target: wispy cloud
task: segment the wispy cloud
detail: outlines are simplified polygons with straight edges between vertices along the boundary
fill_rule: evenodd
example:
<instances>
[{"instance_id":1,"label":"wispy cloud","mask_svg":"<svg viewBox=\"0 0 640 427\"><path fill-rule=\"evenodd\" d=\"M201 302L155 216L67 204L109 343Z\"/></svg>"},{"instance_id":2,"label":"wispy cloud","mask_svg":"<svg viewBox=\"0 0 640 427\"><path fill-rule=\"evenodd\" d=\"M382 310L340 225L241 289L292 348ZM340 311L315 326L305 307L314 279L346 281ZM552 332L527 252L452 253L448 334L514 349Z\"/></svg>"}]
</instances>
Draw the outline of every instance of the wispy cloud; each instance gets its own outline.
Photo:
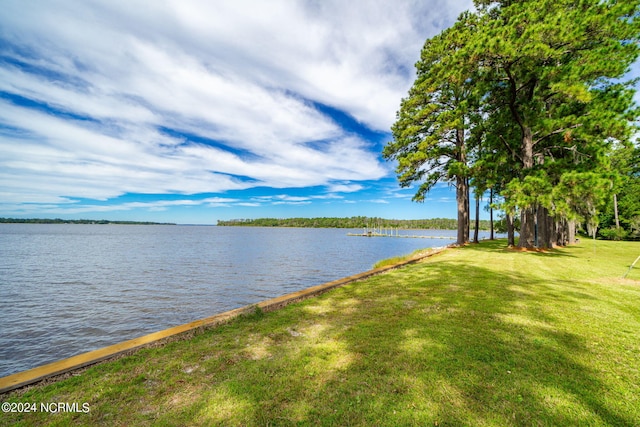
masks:
<instances>
[{"instance_id":1,"label":"wispy cloud","mask_svg":"<svg viewBox=\"0 0 640 427\"><path fill-rule=\"evenodd\" d=\"M363 189L363 186L359 184L333 184L328 186L328 191L332 193L348 193L357 192Z\"/></svg>"},{"instance_id":2,"label":"wispy cloud","mask_svg":"<svg viewBox=\"0 0 640 427\"><path fill-rule=\"evenodd\" d=\"M10 212L21 213L38 212L44 209L53 214L67 215L74 214L80 214L92 212L105 212L128 211L136 209L140 209L150 211L162 211L169 208L180 207L192 207L206 205L214 207L240 205L240 199L224 198L207 198L205 199L161 200L157 200L149 202L130 202L102 204L78 204L77 202L68 204L39 204L35 203L23 204L18 204L2 203L0 206L5 210Z\"/></svg>"},{"instance_id":3,"label":"wispy cloud","mask_svg":"<svg viewBox=\"0 0 640 427\"><path fill-rule=\"evenodd\" d=\"M387 132L402 98L413 80L413 64L424 40L452 22L460 11L471 6L471 1L350 1L214 1L121 2L96 0L84 2L32 2L28 8L22 1L4 0L0 17L0 193L5 204L50 203L69 213L72 208L61 206L76 198L108 201L124 194L172 194L191 195L247 189L252 187L293 188L326 186L328 194L357 192L364 188L361 182L387 177L389 168L381 163L374 143L322 107L327 106L367 130ZM75 211L122 209L127 206L84 205ZM307 203L312 200L280 199L273 203ZM212 201L210 205L221 206L239 201ZM245 207L259 202L243 200Z\"/></svg>"}]
</instances>

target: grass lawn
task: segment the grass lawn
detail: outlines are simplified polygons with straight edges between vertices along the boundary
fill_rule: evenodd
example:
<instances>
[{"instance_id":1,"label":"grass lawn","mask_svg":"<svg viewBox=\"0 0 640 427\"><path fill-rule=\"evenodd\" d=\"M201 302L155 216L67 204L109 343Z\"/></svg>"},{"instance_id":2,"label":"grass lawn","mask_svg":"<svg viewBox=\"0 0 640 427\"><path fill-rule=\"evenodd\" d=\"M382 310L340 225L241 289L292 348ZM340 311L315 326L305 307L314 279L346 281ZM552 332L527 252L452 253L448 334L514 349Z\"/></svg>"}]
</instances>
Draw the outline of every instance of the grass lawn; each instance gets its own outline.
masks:
<instances>
[{"instance_id":1,"label":"grass lawn","mask_svg":"<svg viewBox=\"0 0 640 427\"><path fill-rule=\"evenodd\" d=\"M89 403L90 413L0 413L0 425L203 425L266 425L512 426L640 426L640 269L633 269L626 279L621 279L640 252L640 243L585 241L575 246L546 253L525 253L505 249L504 240L448 250L425 261L370 278L271 313L256 313L162 346L146 349L116 361L100 364L62 381L0 396L0 402L57 403Z\"/></svg>"}]
</instances>

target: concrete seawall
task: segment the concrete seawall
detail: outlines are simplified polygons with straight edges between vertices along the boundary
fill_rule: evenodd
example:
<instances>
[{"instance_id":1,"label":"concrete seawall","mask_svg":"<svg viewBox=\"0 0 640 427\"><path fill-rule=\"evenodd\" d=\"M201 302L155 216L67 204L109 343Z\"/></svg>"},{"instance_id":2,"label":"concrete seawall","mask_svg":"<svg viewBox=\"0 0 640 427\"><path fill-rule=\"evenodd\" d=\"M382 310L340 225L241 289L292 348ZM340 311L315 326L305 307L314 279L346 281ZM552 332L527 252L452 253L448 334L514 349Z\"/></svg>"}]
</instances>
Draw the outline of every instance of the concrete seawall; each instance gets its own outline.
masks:
<instances>
[{"instance_id":1,"label":"concrete seawall","mask_svg":"<svg viewBox=\"0 0 640 427\"><path fill-rule=\"evenodd\" d=\"M294 302L304 300L341 286L373 276L420 260L441 252L446 248L438 248L416 257L391 265L378 268L295 292L218 314L123 342L54 362L21 372L0 378L0 394L60 375L119 356L132 351L202 327L209 327L225 323L241 315L254 311L257 307L266 312L276 310Z\"/></svg>"}]
</instances>

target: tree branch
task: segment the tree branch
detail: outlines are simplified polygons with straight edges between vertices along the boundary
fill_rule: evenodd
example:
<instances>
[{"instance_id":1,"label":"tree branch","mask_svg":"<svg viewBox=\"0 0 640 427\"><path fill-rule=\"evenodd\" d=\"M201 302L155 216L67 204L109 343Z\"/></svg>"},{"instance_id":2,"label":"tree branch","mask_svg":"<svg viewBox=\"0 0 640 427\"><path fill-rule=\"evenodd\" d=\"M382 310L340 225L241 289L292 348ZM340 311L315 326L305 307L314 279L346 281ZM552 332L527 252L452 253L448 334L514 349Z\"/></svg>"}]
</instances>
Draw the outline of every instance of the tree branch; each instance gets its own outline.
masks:
<instances>
[{"instance_id":1,"label":"tree branch","mask_svg":"<svg viewBox=\"0 0 640 427\"><path fill-rule=\"evenodd\" d=\"M566 132L567 131L571 129L574 129L582 126L581 124L577 124L572 126L558 129L549 133L545 135L533 142L533 146L534 146L543 140L555 135Z\"/></svg>"},{"instance_id":2,"label":"tree branch","mask_svg":"<svg viewBox=\"0 0 640 427\"><path fill-rule=\"evenodd\" d=\"M570 151L574 153L574 156L580 156L588 158L590 158L593 156L578 151L577 147L578 146L574 145L570 147L560 146L553 146L547 147L543 150L553 158L553 154L551 152L552 149L557 149Z\"/></svg>"},{"instance_id":3,"label":"tree branch","mask_svg":"<svg viewBox=\"0 0 640 427\"><path fill-rule=\"evenodd\" d=\"M505 145L512 155L512 157L515 161L516 156L522 163L522 158L507 142L504 138L502 134L499 135L499 136L501 140Z\"/></svg>"},{"instance_id":4,"label":"tree branch","mask_svg":"<svg viewBox=\"0 0 640 427\"><path fill-rule=\"evenodd\" d=\"M524 125L523 120L521 116L516 107L517 99L516 101L517 93L517 89L515 79L514 79L510 69L510 64L504 68L504 69L509 81L510 88L508 105L513 117L517 123L523 133L524 133Z\"/></svg>"}]
</instances>

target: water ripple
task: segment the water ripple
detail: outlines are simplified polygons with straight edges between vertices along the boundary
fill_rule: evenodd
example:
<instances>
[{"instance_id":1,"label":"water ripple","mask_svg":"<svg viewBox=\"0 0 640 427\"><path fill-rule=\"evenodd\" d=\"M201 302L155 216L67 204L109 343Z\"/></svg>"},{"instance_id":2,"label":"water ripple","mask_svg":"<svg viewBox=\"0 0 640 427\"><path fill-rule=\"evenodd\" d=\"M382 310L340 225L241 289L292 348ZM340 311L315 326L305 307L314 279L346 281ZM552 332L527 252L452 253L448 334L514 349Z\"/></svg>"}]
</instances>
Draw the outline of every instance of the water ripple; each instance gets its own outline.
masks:
<instances>
[{"instance_id":1,"label":"water ripple","mask_svg":"<svg viewBox=\"0 0 640 427\"><path fill-rule=\"evenodd\" d=\"M419 248L442 245L442 241L435 242L422 239L369 239L345 236L349 230L321 229L285 229L179 226L57 225L29 224L0 224L0 376L6 375L228 310L368 270L377 260L408 253Z\"/></svg>"}]
</instances>

